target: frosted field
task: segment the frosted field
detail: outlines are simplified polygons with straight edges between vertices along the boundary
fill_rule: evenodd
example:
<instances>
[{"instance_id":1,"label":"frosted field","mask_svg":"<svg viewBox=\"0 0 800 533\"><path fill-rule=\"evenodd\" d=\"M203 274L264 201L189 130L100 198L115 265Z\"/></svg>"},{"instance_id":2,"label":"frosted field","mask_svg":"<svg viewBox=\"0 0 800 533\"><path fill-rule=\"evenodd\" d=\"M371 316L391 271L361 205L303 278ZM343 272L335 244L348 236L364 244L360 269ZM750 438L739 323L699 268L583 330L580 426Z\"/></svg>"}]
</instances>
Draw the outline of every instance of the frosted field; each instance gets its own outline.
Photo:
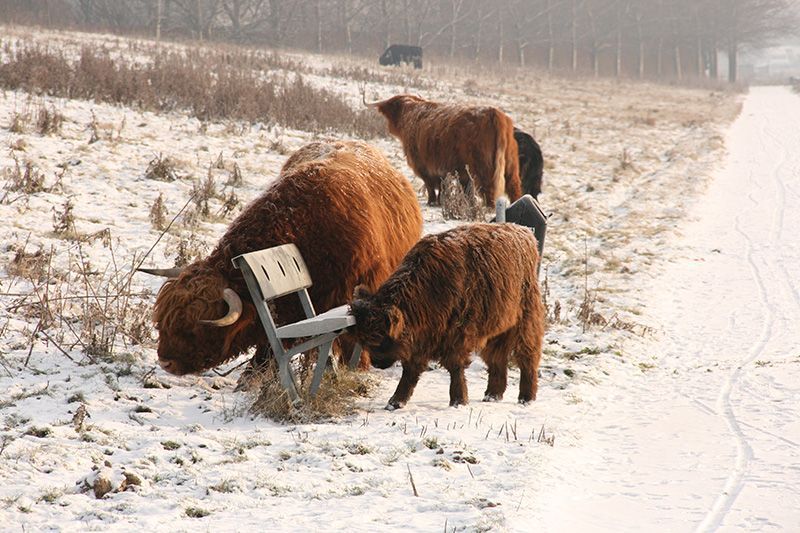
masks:
<instances>
[{"instance_id":1,"label":"frosted field","mask_svg":"<svg viewBox=\"0 0 800 533\"><path fill-rule=\"evenodd\" d=\"M749 96L613 82L549 79L511 70L492 74L436 65L422 73L391 74L351 59L292 54L310 81L344 94L354 107L360 105L359 84L336 73L365 66L375 76L365 89L370 100L407 90L435 99L499 104L541 142L546 160L543 205L551 217L543 269L550 320L537 402L527 408L515 405L517 375L511 370L508 394L502 403L482 404L486 370L477 360L466 374L473 402L466 408L447 408L447 372L426 372L407 408L390 414L382 409L400 376L400 368L371 372L381 383L352 416L320 424L284 425L248 414L251 396L233 391L238 374L171 377L156 366L155 334L147 319L161 281L141 275L126 277L135 259L150 250L161 232L151 224L150 209L161 194L168 222L185 205L197 183L210 177L223 199L233 191L240 202L227 211L219 197L210 201L211 216L192 220L182 216L152 251L146 264L168 266L180 255L190 257L210 248L242 207L273 180L288 153L314 138L340 138L336 132L313 133L272 126L200 121L180 113L158 114L88 101L56 99L7 90L0 97L0 170L7 185L17 165L30 161L45 177L45 192L0 192L0 465L0 525L8 530L245 530L443 530L470 531L700 529L789 530L799 528L800 343L793 327L799 314L797 225L800 161L796 153L800 98L781 88L753 90ZM12 47L37 40L72 51L89 41L135 61L148 61L154 45L115 37L8 29ZM140 345L118 334L112 355L92 355L91 331L81 310L87 299L113 302L105 315L125 318L120 329L144 328ZM16 133L9 125L45 104L66 117L59 133L41 136L30 120ZM178 179L167 182L145 178L148 163L160 154L174 159ZM415 184L397 141L383 138L373 140ZM41 279L28 277L15 259L39 252ZM449 227L438 208L423 208L427 232ZM68 199L74 221L72 232L59 232ZM98 500L91 487L100 476L112 490ZM242 173L243 183L229 186L235 165ZM42 320L43 300L57 316ZM745 110L731 127L742 100Z\"/></svg>"}]
</instances>

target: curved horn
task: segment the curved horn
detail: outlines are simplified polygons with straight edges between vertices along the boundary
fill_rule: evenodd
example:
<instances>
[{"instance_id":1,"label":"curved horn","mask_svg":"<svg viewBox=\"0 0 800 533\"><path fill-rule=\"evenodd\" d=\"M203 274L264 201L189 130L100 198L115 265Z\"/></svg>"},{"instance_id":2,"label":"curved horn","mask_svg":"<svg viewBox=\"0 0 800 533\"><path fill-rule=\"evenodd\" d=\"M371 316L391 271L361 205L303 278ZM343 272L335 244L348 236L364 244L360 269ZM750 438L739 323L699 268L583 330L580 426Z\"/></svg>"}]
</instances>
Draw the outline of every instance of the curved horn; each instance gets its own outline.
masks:
<instances>
[{"instance_id":1,"label":"curved horn","mask_svg":"<svg viewBox=\"0 0 800 533\"><path fill-rule=\"evenodd\" d=\"M233 324L240 318L243 307L242 301L238 294L230 288L226 288L223 292L223 298L228 305L229 309L227 315L222 318L214 320L200 320L199 323L221 327L225 327Z\"/></svg>"},{"instance_id":2,"label":"curved horn","mask_svg":"<svg viewBox=\"0 0 800 533\"><path fill-rule=\"evenodd\" d=\"M160 276L170 278L177 278L183 270L182 266L177 268L137 268L137 271L157 276Z\"/></svg>"},{"instance_id":3,"label":"curved horn","mask_svg":"<svg viewBox=\"0 0 800 533\"><path fill-rule=\"evenodd\" d=\"M382 101L368 102L366 100L366 90L362 91L362 101L365 106L370 107L374 107L381 103L382 103Z\"/></svg>"}]
</instances>

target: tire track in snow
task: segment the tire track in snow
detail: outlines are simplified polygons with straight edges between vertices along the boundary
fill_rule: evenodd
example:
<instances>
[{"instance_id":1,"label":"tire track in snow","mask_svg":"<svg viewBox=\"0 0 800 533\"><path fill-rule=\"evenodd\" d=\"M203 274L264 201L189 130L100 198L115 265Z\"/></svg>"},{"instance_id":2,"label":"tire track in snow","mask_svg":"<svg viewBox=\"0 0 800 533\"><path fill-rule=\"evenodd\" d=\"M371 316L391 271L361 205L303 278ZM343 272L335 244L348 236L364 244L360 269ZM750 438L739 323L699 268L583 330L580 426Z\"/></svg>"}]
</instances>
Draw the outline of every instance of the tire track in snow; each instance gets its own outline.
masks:
<instances>
[{"instance_id":1,"label":"tire track in snow","mask_svg":"<svg viewBox=\"0 0 800 533\"><path fill-rule=\"evenodd\" d=\"M727 377L717 399L717 412L721 413L736 441L737 452L735 462L722 490L704 519L697 528L697 531L710 531L718 529L744 487L749 463L753 456L753 450L736 415L731 398L733 389L739 385L746 367L762 354L771 338L775 319L775 309L770 300L762 273L755 261L755 246L752 238L741 226L742 212L735 216L735 232L742 237L746 249L745 256L754 282L758 290L758 296L766 318L763 324L758 340L753 344L745 357L740 359L736 367ZM773 222L769 242L773 242L781 234L785 208L785 194L781 194L782 190L779 186L777 211L773 209ZM782 159L771 171L771 177L776 181L781 181L779 171L789 158L787 152L783 146ZM767 152L763 141L767 130L766 119L762 117L760 141L763 153ZM751 187L755 185L752 168L747 179ZM758 204L751 194L747 198Z\"/></svg>"},{"instance_id":2,"label":"tire track in snow","mask_svg":"<svg viewBox=\"0 0 800 533\"><path fill-rule=\"evenodd\" d=\"M792 187L787 185L781 177L784 174L776 172L774 176L781 207L779 216L774 218L773 225L773 242L781 240L784 228L784 221L787 187L789 192L797 196L797 194ZM790 156L788 145L796 145L800 144L800 140L796 135L787 141L782 137L772 132L765 129L765 133L770 137L775 144L780 144L782 151L782 161L777 170L782 170L786 165ZM796 307L800 310L800 291L795 287L784 262L778 262L777 264L789 293L791 295ZM790 174L796 172L800 167L795 166L789 169Z\"/></svg>"}]
</instances>

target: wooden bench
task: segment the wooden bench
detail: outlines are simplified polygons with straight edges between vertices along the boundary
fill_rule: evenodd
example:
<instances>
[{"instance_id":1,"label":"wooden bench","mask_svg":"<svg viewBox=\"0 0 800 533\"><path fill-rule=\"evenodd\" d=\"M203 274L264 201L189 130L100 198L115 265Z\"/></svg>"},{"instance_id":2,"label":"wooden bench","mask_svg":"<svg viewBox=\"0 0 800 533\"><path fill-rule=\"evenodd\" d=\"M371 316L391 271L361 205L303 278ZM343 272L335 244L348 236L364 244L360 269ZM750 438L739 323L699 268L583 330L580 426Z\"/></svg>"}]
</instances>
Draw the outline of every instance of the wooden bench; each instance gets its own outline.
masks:
<instances>
[{"instance_id":1,"label":"wooden bench","mask_svg":"<svg viewBox=\"0 0 800 533\"><path fill-rule=\"evenodd\" d=\"M349 306L343 305L317 315L307 291L312 284L311 277L299 251L293 243L236 256L232 259L234 266L241 270L278 365L279 378L293 404L301 403L297 381L291 368L291 360L294 356L319 347L319 353L309 393L313 396L317 393L330 356L333 340L356 322L349 312ZM267 304L270 300L297 293L306 316L305 320L277 327ZM350 361L351 368L355 368L360 358L361 347L357 344ZM282 340L308 339L285 350Z\"/></svg>"}]
</instances>

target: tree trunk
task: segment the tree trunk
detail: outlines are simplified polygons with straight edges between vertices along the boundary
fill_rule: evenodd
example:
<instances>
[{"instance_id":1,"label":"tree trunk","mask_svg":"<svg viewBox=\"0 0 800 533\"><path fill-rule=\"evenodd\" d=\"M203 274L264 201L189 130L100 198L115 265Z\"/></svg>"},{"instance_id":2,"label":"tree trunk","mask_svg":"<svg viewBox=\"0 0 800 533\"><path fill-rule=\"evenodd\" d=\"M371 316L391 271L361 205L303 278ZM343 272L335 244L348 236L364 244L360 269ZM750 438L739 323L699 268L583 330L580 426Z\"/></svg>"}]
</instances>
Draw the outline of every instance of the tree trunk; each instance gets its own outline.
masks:
<instances>
[{"instance_id":1,"label":"tree trunk","mask_svg":"<svg viewBox=\"0 0 800 533\"><path fill-rule=\"evenodd\" d=\"M162 0L157 0L156 21L156 25L155 23L156 28L155 33L157 42L160 41L161 35L162 8Z\"/></svg>"},{"instance_id":2,"label":"tree trunk","mask_svg":"<svg viewBox=\"0 0 800 533\"><path fill-rule=\"evenodd\" d=\"M680 47L677 43L674 47L674 59L676 76L679 81L682 80L682 61Z\"/></svg>"},{"instance_id":3,"label":"tree trunk","mask_svg":"<svg viewBox=\"0 0 800 533\"><path fill-rule=\"evenodd\" d=\"M407 44L411 44L412 41L411 36L411 27L409 18L410 12L409 0L404 0L404 16L403 20L404 24L404 32L406 37L405 42Z\"/></svg>"},{"instance_id":4,"label":"tree trunk","mask_svg":"<svg viewBox=\"0 0 800 533\"><path fill-rule=\"evenodd\" d=\"M504 30L502 9L498 6L498 54L497 58L499 63L503 63L504 45Z\"/></svg>"},{"instance_id":5,"label":"tree trunk","mask_svg":"<svg viewBox=\"0 0 800 533\"><path fill-rule=\"evenodd\" d=\"M483 15L482 11L483 3L479 1L478 6L476 35L475 38L475 44L474 59L477 63L479 60L481 48L481 44L483 25Z\"/></svg>"},{"instance_id":6,"label":"tree trunk","mask_svg":"<svg viewBox=\"0 0 800 533\"><path fill-rule=\"evenodd\" d=\"M555 48L555 42L553 29L553 25L550 0L546 0L547 21L548 35L548 47L547 68L551 72L554 66Z\"/></svg>"},{"instance_id":7,"label":"tree trunk","mask_svg":"<svg viewBox=\"0 0 800 533\"><path fill-rule=\"evenodd\" d=\"M454 58L456 45L457 33L457 26L458 9L456 0L452 0L451 4L452 6L452 13L450 33L449 56L452 60Z\"/></svg>"},{"instance_id":8,"label":"tree trunk","mask_svg":"<svg viewBox=\"0 0 800 533\"><path fill-rule=\"evenodd\" d=\"M715 41L709 47L708 54L709 52L709 63L710 77L715 80L717 80L719 75L718 64L718 50Z\"/></svg>"},{"instance_id":9,"label":"tree trunk","mask_svg":"<svg viewBox=\"0 0 800 533\"><path fill-rule=\"evenodd\" d=\"M342 0L341 3L342 8L341 9L343 19L344 27L345 47L348 54L352 55L352 44L351 21L349 11L349 0Z\"/></svg>"},{"instance_id":10,"label":"tree trunk","mask_svg":"<svg viewBox=\"0 0 800 533\"><path fill-rule=\"evenodd\" d=\"M316 51L321 54L322 51L322 31L321 8L321 0L314 0L314 10L316 22Z\"/></svg>"},{"instance_id":11,"label":"tree trunk","mask_svg":"<svg viewBox=\"0 0 800 533\"><path fill-rule=\"evenodd\" d=\"M705 77L705 68L703 58L703 52L702 39L698 34L696 41L696 49L697 67L697 71L698 77L702 78Z\"/></svg>"},{"instance_id":12,"label":"tree trunk","mask_svg":"<svg viewBox=\"0 0 800 533\"><path fill-rule=\"evenodd\" d=\"M381 9L383 20L384 31L383 32L383 48L384 50L389 47L391 40L391 29L389 12L387 0L381 0ZM321 0L317 0L318 3Z\"/></svg>"},{"instance_id":13,"label":"tree trunk","mask_svg":"<svg viewBox=\"0 0 800 533\"><path fill-rule=\"evenodd\" d=\"M658 41L657 50L657 75L658 79L663 79L663 38L659 37Z\"/></svg>"},{"instance_id":14,"label":"tree trunk","mask_svg":"<svg viewBox=\"0 0 800 533\"><path fill-rule=\"evenodd\" d=\"M736 40L732 40L728 47L728 81L731 83L735 83L737 80L738 68L738 44Z\"/></svg>"},{"instance_id":15,"label":"tree trunk","mask_svg":"<svg viewBox=\"0 0 800 533\"><path fill-rule=\"evenodd\" d=\"M572 56L571 66L573 72L577 72L578 62L578 50L577 27L577 0L572 0L571 36Z\"/></svg>"}]
</instances>

